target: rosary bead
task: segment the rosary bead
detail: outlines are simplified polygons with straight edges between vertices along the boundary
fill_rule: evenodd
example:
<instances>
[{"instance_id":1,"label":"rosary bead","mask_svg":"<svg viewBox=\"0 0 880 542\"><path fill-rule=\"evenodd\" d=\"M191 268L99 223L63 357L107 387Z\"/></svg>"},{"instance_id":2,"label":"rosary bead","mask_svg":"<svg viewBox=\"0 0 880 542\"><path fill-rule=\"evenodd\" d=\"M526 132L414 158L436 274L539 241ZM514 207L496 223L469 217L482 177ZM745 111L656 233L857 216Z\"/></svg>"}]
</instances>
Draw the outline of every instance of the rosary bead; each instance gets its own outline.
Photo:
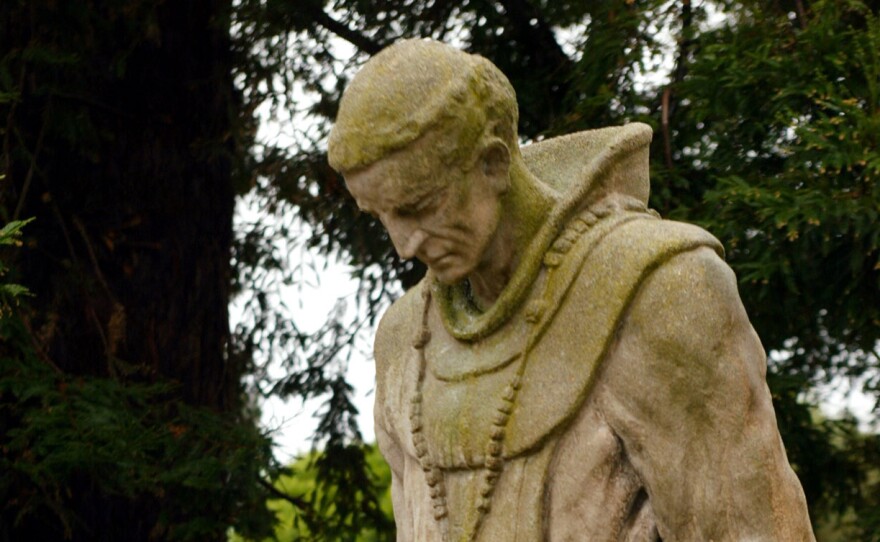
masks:
<instances>
[{"instance_id":1,"label":"rosary bead","mask_svg":"<svg viewBox=\"0 0 880 542\"><path fill-rule=\"evenodd\" d=\"M503 460L499 458L495 457L487 457L485 462L486 468L491 471L500 472L503 466Z\"/></svg>"},{"instance_id":2,"label":"rosary bead","mask_svg":"<svg viewBox=\"0 0 880 542\"><path fill-rule=\"evenodd\" d=\"M501 452L502 448L501 441L491 440L490 441L487 447L487 453L493 456L499 456Z\"/></svg>"},{"instance_id":3,"label":"rosary bead","mask_svg":"<svg viewBox=\"0 0 880 542\"><path fill-rule=\"evenodd\" d=\"M515 399L517 390L510 384L505 387L504 393L502 397L504 401L511 402Z\"/></svg>"}]
</instances>

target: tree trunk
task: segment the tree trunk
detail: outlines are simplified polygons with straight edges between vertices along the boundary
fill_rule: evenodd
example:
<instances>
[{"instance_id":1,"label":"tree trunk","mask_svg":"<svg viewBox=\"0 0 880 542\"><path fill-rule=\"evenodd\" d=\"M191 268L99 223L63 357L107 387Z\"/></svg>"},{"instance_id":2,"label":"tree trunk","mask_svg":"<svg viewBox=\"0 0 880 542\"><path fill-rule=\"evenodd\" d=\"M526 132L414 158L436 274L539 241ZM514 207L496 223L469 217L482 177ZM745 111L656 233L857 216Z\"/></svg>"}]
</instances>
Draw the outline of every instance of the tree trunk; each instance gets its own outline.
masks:
<instances>
[{"instance_id":1,"label":"tree trunk","mask_svg":"<svg viewBox=\"0 0 880 542\"><path fill-rule=\"evenodd\" d=\"M15 104L5 104L4 164L7 175L0 199L6 219L37 217L26 230L26 244L16 265L23 275L22 281L35 295L30 329L45 357L66 374L109 377L125 382L174 381L178 399L219 412L238 412L241 369L228 360L228 304L234 194L231 169L235 150L232 138L236 96L232 81L227 0L81 2L7 2L0 11L0 50L12 52L2 67L21 95ZM95 491L86 480L74 487L72 501L86 528L72 532L73 539L138 541L157 537L158 498L131 500ZM59 537L53 528L35 521L16 531L23 539L48 540Z\"/></svg>"}]
</instances>

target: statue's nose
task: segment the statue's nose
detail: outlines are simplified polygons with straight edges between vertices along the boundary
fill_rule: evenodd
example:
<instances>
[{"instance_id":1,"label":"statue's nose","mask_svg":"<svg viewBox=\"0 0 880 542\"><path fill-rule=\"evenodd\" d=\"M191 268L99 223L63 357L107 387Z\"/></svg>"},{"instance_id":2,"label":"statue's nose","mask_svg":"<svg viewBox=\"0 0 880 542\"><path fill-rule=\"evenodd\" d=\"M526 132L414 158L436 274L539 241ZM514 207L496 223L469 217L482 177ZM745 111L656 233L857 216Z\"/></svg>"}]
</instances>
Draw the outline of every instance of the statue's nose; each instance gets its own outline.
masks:
<instances>
[{"instance_id":1,"label":"statue's nose","mask_svg":"<svg viewBox=\"0 0 880 542\"><path fill-rule=\"evenodd\" d=\"M404 260L416 257L419 249L428 236L415 224L406 223L401 220L384 221L394 247L399 257Z\"/></svg>"}]
</instances>

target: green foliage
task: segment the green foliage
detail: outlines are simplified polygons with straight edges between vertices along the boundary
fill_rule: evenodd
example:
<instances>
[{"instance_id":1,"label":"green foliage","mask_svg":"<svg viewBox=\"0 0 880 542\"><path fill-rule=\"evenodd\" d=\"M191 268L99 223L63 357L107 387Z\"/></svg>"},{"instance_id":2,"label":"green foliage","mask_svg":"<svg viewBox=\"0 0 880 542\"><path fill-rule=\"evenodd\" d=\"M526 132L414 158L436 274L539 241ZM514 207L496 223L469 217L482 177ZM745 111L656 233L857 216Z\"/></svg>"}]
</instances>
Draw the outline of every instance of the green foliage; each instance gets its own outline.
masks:
<instances>
[{"instance_id":1,"label":"green foliage","mask_svg":"<svg viewBox=\"0 0 880 542\"><path fill-rule=\"evenodd\" d=\"M836 479L836 483L817 477L807 477L807 481L812 482L815 490L819 480L825 482L821 488L826 494L811 511L814 521L817 539L823 542L847 542L853 540L872 542L880 541L880 471L877 461L880 435L860 433L856 419L848 416L840 420L826 420L820 415L814 415L817 428L817 445L823 449L830 446L831 453L821 455L825 460L824 466ZM827 435L831 435L831 439L827 441ZM827 495L835 492L839 494Z\"/></svg>"},{"instance_id":2,"label":"green foliage","mask_svg":"<svg viewBox=\"0 0 880 542\"><path fill-rule=\"evenodd\" d=\"M7 282L0 284L5 308L0 315L0 503L0 540L11 540L20 526L37 523L44 536L60 539L92 537L101 526L95 518L101 514L102 496L119 496L136 504L147 496L159 499L163 504L153 535L170 540L202 540L218 531L217 518L221 518L220 530L232 523L244 532L265 533L272 520L261 504L265 494L257 483L271 454L271 442L249 423L202 408L189 406L176 399L175 386L169 383L131 383L109 378L78 377L65 374L35 347L34 338L22 316L28 307L14 301L28 292L21 287L6 290ZM16 245L27 220L12 222L0 230L0 245ZM72 487L86 484L94 501L85 507L73 502ZM6 263L0 262L0 269L7 271Z\"/></svg>"},{"instance_id":3,"label":"green foliage","mask_svg":"<svg viewBox=\"0 0 880 542\"><path fill-rule=\"evenodd\" d=\"M18 284L4 282L0 282L0 318L9 313L12 307L17 301L17 297L30 295L26 288ZM9 246L20 246L21 229L32 219L21 221L12 221L6 224L0 231L0 247ZM0 281L9 271L8 266L0 258Z\"/></svg>"},{"instance_id":4,"label":"green foliage","mask_svg":"<svg viewBox=\"0 0 880 542\"><path fill-rule=\"evenodd\" d=\"M74 514L69 487L84 480L103 495L116 495L135 502L147 495L159 498L164 504L154 533L170 540L201 540L217 531L217 517L253 532L262 532L271 522L259 505L264 494L254 482L259 476L260 457L270 454L269 441L249 427L239 425L208 412L165 399L171 390L167 385L122 385L110 379L68 379L52 369L44 360L0 358L0 395L13 406L4 408L0 488L5 504L3 515L11 526L40 520L65 538L96 527L89 516L98 511ZM21 331L7 323L2 330L2 341L12 341Z\"/></svg>"},{"instance_id":5,"label":"green foliage","mask_svg":"<svg viewBox=\"0 0 880 542\"><path fill-rule=\"evenodd\" d=\"M738 273L747 306L767 348L793 351L784 368L821 377L850 372L869 375L876 386L878 359L875 351L880 334L880 195L876 189L880 174L880 94L876 91L880 74L880 23L865 4L859 2L815 2L808 20L794 29L785 13L758 12L731 26L700 36L699 51L678 91L688 105L679 110L678 158L681 170L670 174L692 180L684 196L660 202L678 215L702 222L727 244L729 261Z\"/></svg>"},{"instance_id":6,"label":"green foliage","mask_svg":"<svg viewBox=\"0 0 880 542\"><path fill-rule=\"evenodd\" d=\"M273 536L264 538L262 542L287 542L317 540L353 540L357 542L376 542L394 539L392 510L390 490L391 480L390 470L375 446L365 448L367 462L374 479L370 481L379 497L379 511L381 521L377 524L353 524L350 517L332 533L327 532L327 525L339 522L339 510L336 505L339 486L328 485L323 479L317 466L325 455L321 452L314 452L299 458L282 474L271 483L277 492L277 497L267 501L267 507L274 512L277 519ZM230 542L244 542L250 540L233 532L230 536ZM305 506L305 501L326 503L322 509Z\"/></svg>"}]
</instances>

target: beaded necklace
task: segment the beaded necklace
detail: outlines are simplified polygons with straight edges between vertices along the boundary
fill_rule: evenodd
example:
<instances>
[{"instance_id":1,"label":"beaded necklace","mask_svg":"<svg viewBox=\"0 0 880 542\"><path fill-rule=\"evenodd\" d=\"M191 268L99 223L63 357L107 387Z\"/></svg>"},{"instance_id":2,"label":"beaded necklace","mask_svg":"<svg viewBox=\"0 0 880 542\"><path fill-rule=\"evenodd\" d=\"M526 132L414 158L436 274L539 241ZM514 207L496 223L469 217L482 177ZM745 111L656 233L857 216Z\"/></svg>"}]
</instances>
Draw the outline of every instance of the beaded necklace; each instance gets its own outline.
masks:
<instances>
[{"instance_id":1,"label":"beaded necklace","mask_svg":"<svg viewBox=\"0 0 880 542\"><path fill-rule=\"evenodd\" d=\"M425 475L433 508L433 517L439 522L448 516L444 479L442 471L430 457L422 430L422 391L427 365L425 350L431 338L428 322L432 296L430 287L425 287L422 292L424 305L420 332L413 345L419 352L418 378L416 390L411 399L410 419L412 430L412 442L416 452L417 459ZM485 461L480 477L479 499L477 503L478 516L471 531L464 540L474 541L483 521L491 506L491 498L496 484L504 465L502 454L503 442L507 425L522 383L522 378L526 365L525 353L529 350L527 346L514 376L505 388L493 418L488 442L485 447Z\"/></svg>"}]
</instances>

